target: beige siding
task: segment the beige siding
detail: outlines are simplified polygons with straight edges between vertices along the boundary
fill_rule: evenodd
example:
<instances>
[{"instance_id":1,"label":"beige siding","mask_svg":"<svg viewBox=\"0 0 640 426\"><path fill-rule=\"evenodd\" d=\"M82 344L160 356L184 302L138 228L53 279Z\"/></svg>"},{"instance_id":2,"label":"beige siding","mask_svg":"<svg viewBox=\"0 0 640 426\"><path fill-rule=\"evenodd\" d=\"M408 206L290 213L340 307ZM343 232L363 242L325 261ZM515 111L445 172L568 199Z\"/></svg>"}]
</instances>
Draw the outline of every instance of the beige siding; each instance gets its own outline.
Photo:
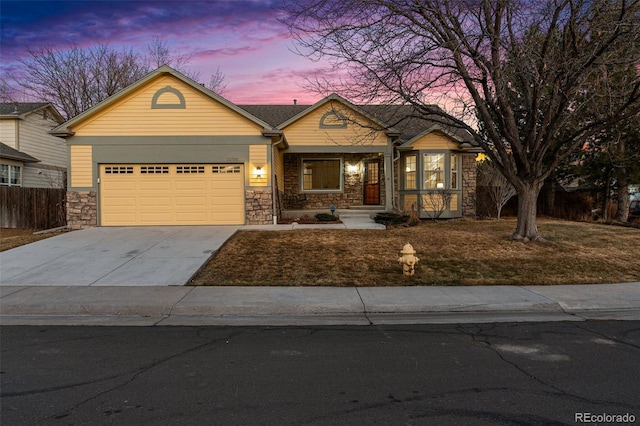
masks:
<instances>
[{"instance_id":1,"label":"beige siding","mask_svg":"<svg viewBox=\"0 0 640 426\"><path fill-rule=\"evenodd\" d=\"M250 186L267 186L268 182L268 170L267 145L249 145L250 163ZM260 178L257 177L257 173L261 173ZM256 169L260 167L260 171Z\"/></svg>"},{"instance_id":2,"label":"beige siding","mask_svg":"<svg viewBox=\"0 0 640 426\"><path fill-rule=\"evenodd\" d=\"M438 131L427 134L411 144L414 149L433 149L454 150L458 149L458 144L450 139L450 138L443 133Z\"/></svg>"},{"instance_id":3,"label":"beige siding","mask_svg":"<svg viewBox=\"0 0 640 426\"><path fill-rule=\"evenodd\" d=\"M73 127L72 130L79 136L114 136L189 135L252 135L261 134L261 127L177 79L171 76L161 76L148 84L129 94L124 98L93 116ZM184 95L186 109L151 109L153 94L168 86L178 90ZM167 93L159 98L158 103L166 103Z\"/></svg>"},{"instance_id":4,"label":"beige siding","mask_svg":"<svg viewBox=\"0 0 640 426\"><path fill-rule=\"evenodd\" d=\"M89 187L93 187L92 160L92 147L84 145L71 146L70 158L70 164L71 168L70 172L71 182L71 187L78 188Z\"/></svg>"},{"instance_id":5,"label":"beige siding","mask_svg":"<svg viewBox=\"0 0 640 426\"><path fill-rule=\"evenodd\" d=\"M64 188L66 183L65 179L67 175L61 170L44 166L39 163L26 163L23 169L23 187L40 188Z\"/></svg>"},{"instance_id":6,"label":"beige siding","mask_svg":"<svg viewBox=\"0 0 640 426\"><path fill-rule=\"evenodd\" d=\"M19 132L20 136L20 151L24 152L40 160L40 165L47 165L65 168L67 167L67 148L65 140L48 134L49 131L59 124L50 118L43 118L42 111L26 115L25 120L20 122L20 127Z\"/></svg>"},{"instance_id":7,"label":"beige siding","mask_svg":"<svg viewBox=\"0 0 640 426\"><path fill-rule=\"evenodd\" d=\"M16 146L17 138L17 124L19 120L13 119L0 119L0 141L5 144L15 149L20 149Z\"/></svg>"},{"instance_id":8,"label":"beige siding","mask_svg":"<svg viewBox=\"0 0 640 426\"><path fill-rule=\"evenodd\" d=\"M334 105L335 110L342 112L344 116L348 118L346 129L335 128L323 129L320 128L320 122L324 114L332 110L332 106L329 103L322 106L286 127L284 133L290 146L349 146L353 145L358 146L383 146L387 144L387 136L383 131L375 132L370 128L373 124L365 117L353 111L343 111L345 107L341 106L337 107Z\"/></svg>"}]
</instances>

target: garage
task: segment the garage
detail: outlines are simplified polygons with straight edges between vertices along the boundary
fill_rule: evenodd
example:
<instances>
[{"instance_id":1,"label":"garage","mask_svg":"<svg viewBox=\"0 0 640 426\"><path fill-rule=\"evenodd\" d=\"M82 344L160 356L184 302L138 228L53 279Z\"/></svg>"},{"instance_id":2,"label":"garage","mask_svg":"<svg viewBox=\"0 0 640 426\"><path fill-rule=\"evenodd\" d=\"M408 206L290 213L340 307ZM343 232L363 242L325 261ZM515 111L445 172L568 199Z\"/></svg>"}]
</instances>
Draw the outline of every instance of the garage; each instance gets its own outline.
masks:
<instances>
[{"instance_id":1,"label":"garage","mask_svg":"<svg viewBox=\"0 0 640 426\"><path fill-rule=\"evenodd\" d=\"M178 225L228 225L245 224L245 215L244 166L239 164L102 164L100 168L100 221L102 226Z\"/></svg>"}]
</instances>

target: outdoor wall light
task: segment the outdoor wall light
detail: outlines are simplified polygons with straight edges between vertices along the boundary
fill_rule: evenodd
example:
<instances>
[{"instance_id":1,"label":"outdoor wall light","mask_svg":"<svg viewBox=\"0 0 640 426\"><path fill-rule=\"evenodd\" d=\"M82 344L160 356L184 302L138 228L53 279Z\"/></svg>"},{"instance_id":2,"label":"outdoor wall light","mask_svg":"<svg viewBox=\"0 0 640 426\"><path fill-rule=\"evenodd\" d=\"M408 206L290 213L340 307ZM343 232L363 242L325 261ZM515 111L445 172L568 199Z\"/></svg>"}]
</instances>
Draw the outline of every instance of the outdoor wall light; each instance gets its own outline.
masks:
<instances>
[{"instance_id":1,"label":"outdoor wall light","mask_svg":"<svg viewBox=\"0 0 640 426\"><path fill-rule=\"evenodd\" d=\"M256 166L253 171L253 172L255 179L261 179L264 177L264 173L263 166Z\"/></svg>"},{"instance_id":2,"label":"outdoor wall light","mask_svg":"<svg viewBox=\"0 0 640 426\"><path fill-rule=\"evenodd\" d=\"M347 167L347 172L351 174L355 174L359 172L359 165L357 164L349 164Z\"/></svg>"}]
</instances>

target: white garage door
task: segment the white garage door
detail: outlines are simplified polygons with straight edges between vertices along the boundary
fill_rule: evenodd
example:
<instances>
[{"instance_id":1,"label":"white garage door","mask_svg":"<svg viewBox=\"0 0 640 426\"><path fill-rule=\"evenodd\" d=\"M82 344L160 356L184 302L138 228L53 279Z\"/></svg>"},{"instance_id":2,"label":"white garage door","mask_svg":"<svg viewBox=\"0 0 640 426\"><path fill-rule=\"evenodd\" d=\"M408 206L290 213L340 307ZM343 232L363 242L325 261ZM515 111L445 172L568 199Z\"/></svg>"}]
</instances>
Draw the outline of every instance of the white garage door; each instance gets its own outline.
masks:
<instances>
[{"instance_id":1,"label":"white garage door","mask_svg":"<svg viewBox=\"0 0 640 426\"><path fill-rule=\"evenodd\" d=\"M142 165L120 164L100 165L100 209L102 226L160 225L197 225L244 224L245 219L244 198L244 174L242 165L214 164L146 164Z\"/></svg>"}]
</instances>

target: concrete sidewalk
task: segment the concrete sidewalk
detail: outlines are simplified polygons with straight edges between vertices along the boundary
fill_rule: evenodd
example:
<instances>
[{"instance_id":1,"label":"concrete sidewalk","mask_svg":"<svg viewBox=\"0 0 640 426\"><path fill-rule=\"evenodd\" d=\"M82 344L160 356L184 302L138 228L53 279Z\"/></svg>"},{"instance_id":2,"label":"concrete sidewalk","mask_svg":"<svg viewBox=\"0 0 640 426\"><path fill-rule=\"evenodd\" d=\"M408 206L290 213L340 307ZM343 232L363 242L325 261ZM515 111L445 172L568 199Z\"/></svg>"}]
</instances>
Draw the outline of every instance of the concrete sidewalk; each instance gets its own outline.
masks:
<instances>
[{"instance_id":1,"label":"concrete sidewalk","mask_svg":"<svg viewBox=\"0 0 640 426\"><path fill-rule=\"evenodd\" d=\"M10 286L0 287L1 325L121 325L144 326L255 325L346 325L493 322L614 320L640 320L640 282L602 285L542 286L407 287L372 287L350 288L322 287L196 287L174 286L134 287L74 287L58 286L40 287Z\"/></svg>"}]
</instances>

